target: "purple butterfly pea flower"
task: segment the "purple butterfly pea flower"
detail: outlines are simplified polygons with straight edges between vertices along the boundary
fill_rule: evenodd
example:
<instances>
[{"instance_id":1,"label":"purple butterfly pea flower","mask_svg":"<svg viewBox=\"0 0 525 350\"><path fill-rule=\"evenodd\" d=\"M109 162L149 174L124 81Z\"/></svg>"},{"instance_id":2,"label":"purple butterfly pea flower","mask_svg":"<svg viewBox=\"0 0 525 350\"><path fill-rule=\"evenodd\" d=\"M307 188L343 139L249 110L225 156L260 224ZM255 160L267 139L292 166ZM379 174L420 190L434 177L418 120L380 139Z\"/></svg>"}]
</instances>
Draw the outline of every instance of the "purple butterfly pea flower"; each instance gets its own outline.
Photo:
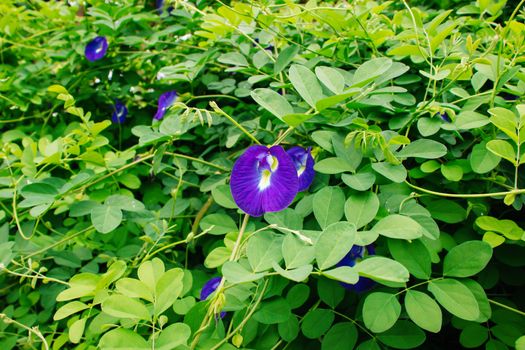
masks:
<instances>
[{"instance_id":1,"label":"purple butterfly pea flower","mask_svg":"<svg viewBox=\"0 0 525 350\"><path fill-rule=\"evenodd\" d=\"M438 113L438 114L442 120L448 123L451 123L452 121L448 114L445 112L441 113Z\"/></svg>"},{"instance_id":2,"label":"purple butterfly pea flower","mask_svg":"<svg viewBox=\"0 0 525 350\"><path fill-rule=\"evenodd\" d=\"M160 16L161 14L162 16L164 5L164 0L156 0L156 8ZM168 15L169 13L170 15L173 10L173 6L169 6L167 9Z\"/></svg>"},{"instance_id":3,"label":"purple butterfly pea flower","mask_svg":"<svg viewBox=\"0 0 525 350\"><path fill-rule=\"evenodd\" d=\"M128 113L127 107L121 101L117 100L116 99L114 107L114 111L111 118L112 122L120 124L124 122Z\"/></svg>"},{"instance_id":4,"label":"purple butterfly pea flower","mask_svg":"<svg viewBox=\"0 0 525 350\"><path fill-rule=\"evenodd\" d=\"M85 50L85 55L88 60L93 62L100 59L104 57L107 51L108 47L108 42L104 36L97 36L86 45Z\"/></svg>"},{"instance_id":5,"label":"purple butterfly pea flower","mask_svg":"<svg viewBox=\"0 0 525 350\"><path fill-rule=\"evenodd\" d=\"M200 300L206 300L212 293L216 291L216 290L220 284L222 279L222 277L214 277L205 283L201 290L200 296ZM223 318L226 314L226 312L221 312L219 317Z\"/></svg>"},{"instance_id":6,"label":"purple butterfly pea flower","mask_svg":"<svg viewBox=\"0 0 525 350\"><path fill-rule=\"evenodd\" d=\"M174 102L177 97L177 95L176 91L171 91L163 93L159 96L158 103L158 108L156 113L153 119L160 120L163 118L166 111Z\"/></svg>"},{"instance_id":7,"label":"purple butterfly pea flower","mask_svg":"<svg viewBox=\"0 0 525 350\"><path fill-rule=\"evenodd\" d=\"M301 192L307 189L311 184L315 176L314 165L314 160L311 154L311 146L307 149L297 146L295 146L287 151L288 155L291 157L297 171L299 182L299 186L298 191Z\"/></svg>"},{"instance_id":8,"label":"purple butterfly pea flower","mask_svg":"<svg viewBox=\"0 0 525 350\"><path fill-rule=\"evenodd\" d=\"M298 192L299 185L299 181L294 163L292 159L284 150L281 146L276 146L268 147L260 145L253 145L247 149L235 163L232 170L230 182L231 192L234 200L238 207L248 214L255 217L260 216L267 212L274 212L283 210L290 205Z\"/></svg>"},{"instance_id":9,"label":"purple butterfly pea flower","mask_svg":"<svg viewBox=\"0 0 525 350\"><path fill-rule=\"evenodd\" d=\"M355 244L349 252L336 266L346 266L353 267L358 262L363 259L367 255L375 255L375 250L372 244L365 247L356 245ZM369 278L363 277L359 277L358 282L354 284L340 283L345 289L353 291L360 293L366 291L370 289L374 286L375 282Z\"/></svg>"}]
</instances>

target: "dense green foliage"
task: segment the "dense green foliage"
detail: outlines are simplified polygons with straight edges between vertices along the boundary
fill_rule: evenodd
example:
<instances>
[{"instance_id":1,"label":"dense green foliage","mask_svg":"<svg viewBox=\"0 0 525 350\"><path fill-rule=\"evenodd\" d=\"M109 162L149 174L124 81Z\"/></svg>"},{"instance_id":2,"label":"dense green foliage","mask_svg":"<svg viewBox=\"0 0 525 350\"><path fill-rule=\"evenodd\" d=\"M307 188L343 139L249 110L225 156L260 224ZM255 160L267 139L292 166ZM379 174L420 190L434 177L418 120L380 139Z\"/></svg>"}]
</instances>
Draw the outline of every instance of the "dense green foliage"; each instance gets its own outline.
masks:
<instances>
[{"instance_id":1,"label":"dense green foliage","mask_svg":"<svg viewBox=\"0 0 525 350\"><path fill-rule=\"evenodd\" d=\"M160 10L153 1L114 0L64 1L4 0L0 2L0 156L0 342L2 349L324 349L373 349L448 348L525 349L525 256L524 207L525 119L525 13L509 1L347 1L298 3L273 0L224 2L165 1ZM310 146L316 159L314 184L286 209L256 219L243 214L233 201L228 183L233 162L253 143ZM105 36L110 44L104 58L91 62L83 55L87 43L96 36ZM376 251L352 267L337 265L354 245L372 245ZM179 97L161 121L153 120L159 95L175 89ZM199 301L201 287L213 276L224 276L218 289L207 301ZM376 281L373 289L360 293L343 288L341 282L352 284L364 276ZM110 122L117 98L130 112L123 123Z\"/></svg>"}]
</instances>

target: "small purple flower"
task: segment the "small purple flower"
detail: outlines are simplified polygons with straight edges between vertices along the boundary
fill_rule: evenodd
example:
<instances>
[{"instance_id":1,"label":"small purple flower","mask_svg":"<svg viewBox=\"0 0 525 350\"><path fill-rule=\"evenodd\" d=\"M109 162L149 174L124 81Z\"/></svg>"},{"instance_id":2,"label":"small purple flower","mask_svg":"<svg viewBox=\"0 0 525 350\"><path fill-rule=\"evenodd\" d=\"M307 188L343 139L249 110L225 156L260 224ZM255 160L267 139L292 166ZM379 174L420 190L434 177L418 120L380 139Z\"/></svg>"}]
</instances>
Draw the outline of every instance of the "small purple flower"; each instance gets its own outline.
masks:
<instances>
[{"instance_id":1,"label":"small purple flower","mask_svg":"<svg viewBox=\"0 0 525 350\"><path fill-rule=\"evenodd\" d=\"M86 58L90 61L95 61L100 59L104 57L108 48L108 42L104 36L97 36L85 46L85 54Z\"/></svg>"},{"instance_id":2,"label":"small purple flower","mask_svg":"<svg viewBox=\"0 0 525 350\"><path fill-rule=\"evenodd\" d=\"M112 122L120 124L124 122L128 113L127 107L121 101L117 100L116 99L114 107L114 111L111 118Z\"/></svg>"},{"instance_id":3,"label":"small purple flower","mask_svg":"<svg viewBox=\"0 0 525 350\"><path fill-rule=\"evenodd\" d=\"M160 16L163 12L164 4L164 0L156 0L156 8ZM167 9L168 14L172 14L171 13L173 10L173 6L169 6Z\"/></svg>"},{"instance_id":4,"label":"small purple flower","mask_svg":"<svg viewBox=\"0 0 525 350\"><path fill-rule=\"evenodd\" d=\"M205 300L216 290L220 283L222 279L222 277L214 277L205 283L201 291L200 296L200 300Z\"/></svg>"},{"instance_id":5,"label":"small purple flower","mask_svg":"<svg viewBox=\"0 0 525 350\"><path fill-rule=\"evenodd\" d=\"M507 101L513 101L517 100L519 96L506 92L502 92L500 95L501 97Z\"/></svg>"},{"instance_id":6,"label":"small purple flower","mask_svg":"<svg viewBox=\"0 0 525 350\"><path fill-rule=\"evenodd\" d=\"M311 184L315 176L314 165L314 160L311 154L311 148L305 149L296 145L287 151L288 155L291 157L297 171L299 182L299 186L298 191L301 192L307 189Z\"/></svg>"},{"instance_id":7,"label":"small purple flower","mask_svg":"<svg viewBox=\"0 0 525 350\"><path fill-rule=\"evenodd\" d=\"M350 251L336 266L348 266L353 267L356 263L363 259L367 255L375 255L375 250L372 244L365 247L356 245L355 244ZM364 277L360 277L357 283L353 284L340 283L345 289L350 290L357 292L363 292L368 290L374 286L375 282L368 278Z\"/></svg>"},{"instance_id":8,"label":"small purple flower","mask_svg":"<svg viewBox=\"0 0 525 350\"><path fill-rule=\"evenodd\" d=\"M174 102L177 97L177 93L174 91L171 91L161 94L158 100L158 108L156 113L153 119L160 120L163 118L166 111Z\"/></svg>"},{"instance_id":9,"label":"small purple flower","mask_svg":"<svg viewBox=\"0 0 525 350\"><path fill-rule=\"evenodd\" d=\"M220 284L222 279L222 277L213 277L208 281L206 282L201 290L200 296L200 300L203 301L207 299L212 293L216 291L216 290ZM223 318L226 314L226 312L221 312L219 317Z\"/></svg>"},{"instance_id":10,"label":"small purple flower","mask_svg":"<svg viewBox=\"0 0 525 350\"><path fill-rule=\"evenodd\" d=\"M299 181L294 163L292 159L284 150L281 146L276 146L268 147L260 145L253 145L247 149L235 163L233 167L230 182L231 192L234 200L238 207L251 216L260 216L267 212L274 212L283 210L290 205L298 192L299 185Z\"/></svg>"},{"instance_id":11,"label":"small purple flower","mask_svg":"<svg viewBox=\"0 0 525 350\"><path fill-rule=\"evenodd\" d=\"M438 114L442 120L448 123L451 123L452 121L448 114L445 112L441 113L438 113Z\"/></svg>"}]
</instances>

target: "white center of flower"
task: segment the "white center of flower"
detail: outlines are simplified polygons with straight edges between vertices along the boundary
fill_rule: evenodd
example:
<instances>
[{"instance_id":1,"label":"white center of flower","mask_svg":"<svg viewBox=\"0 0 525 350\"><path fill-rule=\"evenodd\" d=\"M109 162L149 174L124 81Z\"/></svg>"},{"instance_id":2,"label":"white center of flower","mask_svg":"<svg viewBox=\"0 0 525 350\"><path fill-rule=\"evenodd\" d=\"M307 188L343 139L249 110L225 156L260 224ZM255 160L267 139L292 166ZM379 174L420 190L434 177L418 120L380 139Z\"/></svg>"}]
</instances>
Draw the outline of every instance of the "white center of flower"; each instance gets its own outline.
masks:
<instances>
[{"instance_id":1,"label":"white center of flower","mask_svg":"<svg viewBox=\"0 0 525 350\"><path fill-rule=\"evenodd\" d=\"M301 165L299 169L297 170L298 176L301 176L304 171L305 171L306 167L305 165Z\"/></svg>"},{"instance_id":2,"label":"white center of flower","mask_svg":"<svg viewBox=\"0 0 525 350\"><path fill-rule=\"evenodd\" d=\"M265 160L268 165L270 169L264 168L262 169L261 173L261 177L258 186L259 190L261 191L269 187L271 183L271 176L274 171L277 170L279 162L276 157L275 157L271 155L267 155Z\"/></svg>"},{"instance_id":3,"label":"white center of flower","mask_svg":"<svg viewBox=\"0 0 525 350\"><path fill-rule=\"evenodd\" d=\"M268 170L263 170L261 174L261 179L260 179L258 187L260 191L261 191L269 187L270 185L271 172Z\"/></svg>"}]
</instances>

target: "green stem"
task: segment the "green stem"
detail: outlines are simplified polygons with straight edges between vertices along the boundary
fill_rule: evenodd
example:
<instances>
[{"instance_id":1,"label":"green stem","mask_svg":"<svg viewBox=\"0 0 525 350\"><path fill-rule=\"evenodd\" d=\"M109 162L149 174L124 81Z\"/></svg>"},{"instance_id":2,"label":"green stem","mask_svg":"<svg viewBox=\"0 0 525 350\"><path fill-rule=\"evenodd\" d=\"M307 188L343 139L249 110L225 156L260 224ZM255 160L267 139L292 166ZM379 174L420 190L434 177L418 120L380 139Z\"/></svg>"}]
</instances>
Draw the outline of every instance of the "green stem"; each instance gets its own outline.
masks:
<instances>
[{"instance_id":1,"label":"green stem","mask_svg":"<svg viewBox=\"0 0 525 350\"><path fill-rule=\"evenodd\" d=\"M4 323L8 324L11 323L15 324L19 327L24 329L38 337L41 340L45 350L49 350L49 346L46 340L41 332L38 328L38 326L33 327L29 327L7 316L6 314L0 313L0 319L2 319Z\"/></svg>"},{"instance_id":2,"label":"green stem","mask_svg":"<svg viewBox=\"0 0 525 350\"><path fill-rule=\"evenodd\" d=\"M214 305L216 301L218 296L221 295L224 289L225 279L223 276L220 283L216 289L215 294L211 301L207 312L197 331L195 332L195 336L190 346L190 349L195 349L198 343L203 330L207 328L212 317L215 309ZM250 218L250 214L245 214L240 230L233 248L230 256L228 261L235 261L241 245L243 236Z\"/></svg>"},{"instance_id":3,"label":"green stem","mask_svg":"<svg viewBox=\"0 0 525 350\"><path fill-rule=\"evenodd\" d=\"M521 194L525 193L525 189L514 189L509 191L497 192L488 193L468 194L460 194L446 193L429 190L412 184L407 181L404 181L407 185L417 190L425 193L434 195L442 197L457 198L482 198L498 196L505 196L509 194Z\"/></svg>"},{"instance_id":4,"label":"green stem","mask_svg":"<svg viewBox=\"0 0 525 350\"><path fill-rule=\"evenodd\" d=\"M229 172L232 170L221 166L201 159L189 156L182 154L169 152L165 152L165 154L173 156L173 157L185 159L197 162L217 169L225 172Z\"/></svg>"},{"instance_id":5,"label":"green stem","mask_svg":"<svg viewBox=\"0 0 525 350\"><path fill-rule=\"evenodd\" d=\"M261 302L269 282L270 281L266 280L262 289L259 295L259 296L248 313L239 324L235 329L226 336L218 343L209 350L215 350L217 349L225 343L238 332L239 332L250 319L254 312L256 311L257 307Z\"/></svg>"},{"instance_id":6,"label":"green stem","mask_svg":"<svg viewBox=\"0 0 525 350\"><path fill-rule=\"evenodd\" d=\"M525 312L522 311L503 304L491 299L488 299L489 303L491 303L505 309L523 316L525 316Z\"/></svg>"},{"instance_id":7,"label":"green stem","mask_svg":"<svg viewBox=\"0 0 525 350\"><path fill-rule=\"evenodd\" d=\"M214 101L211 101L210 104L214 111L219 114L225 117L229 120L253 141L257 144L261 144L258 140L241 125L234 119L220 108Z\"/></svg>"}]
</instances>

